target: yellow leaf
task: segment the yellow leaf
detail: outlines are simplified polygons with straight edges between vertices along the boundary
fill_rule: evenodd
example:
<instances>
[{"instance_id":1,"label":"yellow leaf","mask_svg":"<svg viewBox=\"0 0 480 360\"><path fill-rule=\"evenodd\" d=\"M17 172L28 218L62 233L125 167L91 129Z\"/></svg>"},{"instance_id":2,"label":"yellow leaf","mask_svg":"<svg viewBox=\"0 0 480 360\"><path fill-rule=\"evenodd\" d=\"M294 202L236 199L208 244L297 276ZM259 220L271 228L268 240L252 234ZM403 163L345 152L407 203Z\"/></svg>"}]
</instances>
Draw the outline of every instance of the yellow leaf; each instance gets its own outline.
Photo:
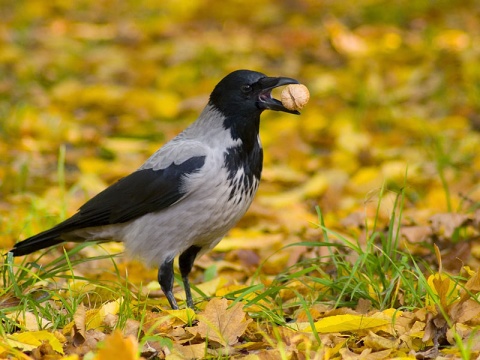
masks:
<instances>
[{"instance_id":1,"label":"yellow leaf","mask_svg":"<svg viewBox=\"0 0 480 360\"><path fill-rule=\"evenodd\" d=\"M382 175L382 177L386 179L400 182L404 180L407 173L408 168L408 176L410 180L412 178L412 174L416 173L418 177L418 167L412 166L403 160L392 160L390 161L386 161L382 163L380 171Z\"/></svg>"},{"instance_id":2,"label":"yellow leaf","mask_svg":"<svg viewBox=\"0 0 480 360\"><path fill-rule=\"evenodd\" d=\"M379 318L357 315L350 315L338 315L324 318L316 322L315 323L315 328L317 332L322 333L338 332L351 331L363 330L385 325L389 324L393 321L391 319ZM313 331L307 328L306 331Z\"/></svg>"},{"instance_id":3,"label":"yellow leaf","mask_svg":"<svg viewBox=\"0 0 480 360\"><path fill-rule=\"evenodd\" d=\"M77 165L82 173L87 174L97 174L103 172L101 171L107 168L112 164L108 161L101 159L97 157L83 157L78 160L77 161Z\"/></svg>"},{"instance_id":4,"label":"yellow leaf","mask_svg":"<svg viewBox=\"0 0 480 360\"><path fill-rule=\"evenodd\" d=\"M223 277L218 277L206 282L197 285L197 288L202 292L207 295L211 295L215 294L216 290L221 287L225 285L228 281L229 280ZM182 300L185 300L186 298L185 292L183 290L176 293L175 292L175 297Z\"/></svg>"},{"instance_id":5,"label":"yellow leaf","mask_svg":"<svg viewBox=\"0 0 480 360\"><path fill-rule=\"evenodd\" d=\"M337 140L337 146L341 149L349 153L354 154L358 153L360 151L369 147L371 141L370 136L366 133L362 133L348 127L338 135Z\"/></svg>"},{"instance_id":6,"label":"yellow leaf","mask_svg":"<svg viewBox=\"0 0 480 360\"><path fill-rule=\"evenodd\" d=\"M307 181L305 183L302 187L302 191L305 197L317 197L323 194L327 189L329 185L328 179L324 172L319 172L313 176Z\"/></svg>"},{"instance_id":7,"label":"yellow leaf","mask_svg":"<svg viewBox=\"0 0 480 360\"><path fill-rule=\"evenodd\" d=\"M276 244L280 244L283 239L283 234L265 234L259 231L251 230L246 230L234 229L230 232L230 236L225 237L214 249L214 251L221 252L225 252L238 249L261 249L270 247Z\"/></svg>"},{"instance_id":8,"label":"yellow leaf","mask_svg":"<svg viewBox=\"0 0 480 360\"><path fill-rule=\"evenodd\" d=\"M90 282L86 281L87 280L73 279L75 280L70 280L68 283L68 289L70 293L70 296L79 296L87 293L92 292L96 289L96 286Z\"/></svg>"},{"instance_id":9,"label":"yellow leaf","mask_svg":"<svg viewBox=\"0 0 480 360\"><path fill-rule=\"evenodd\" d=\"M35 331L20 333L16 333L8 335L7 342L10 346L19 348L24 351L30 351L36 348L41 345L43 341L48 341L51 347L57 352L61 354L64 354L62 345L55 335L47 331L43 330L41 331Z\"/></svg>"},{"instance_id":10,"label":"yellow leaf","mask_svg":"<svg viewBox=\"0 0 480 360\"><path fill-rule=\"evenodd\" d=\"M117 330L107 337L104 342L104 347L99 350L97 354L94 358L94 360L109 360L113 359L118 360L134 360L139 359L138 350L138 342L133 336L129 336L124 338L122 334L119 330Z\"/></svg>"},{"instance_id":11,"label":"yellow leaf","mask_svg":"<svg viewBox=\"0 0 480 360\"><path fill-rule=\"evenodd\" d=\"M455 285L455 283L445 274L441 273L437 273L429 276L427 282L434 294L438 295L441 305L445 308L454 301L458 299L458 290ZM427 294L426 301L427 306L436 304L433 298Z\"/></svg>"},{"instance_id":12,"label":"yellow leaf","mask_svg":"<svg viewBox=\"0 0 480 360\"><path fill-rule=\"evenodd\" d=\"M13 358L11 359L24 360L31 360L31 357L28 356L24 354L20 351L15 349L15 346L9 343L8 342L7 344L8 340L4 340L7 342L0 342L0 354L3 358L8 359ZM13 340L12 343L14 343ZM19 348L18 345L17 348ZM9 356L11 357L6 357Z\"/></svg>"},{"instance_id":13,"label":"yellow leaf","mask_svg":"<svg viewBox=\"0 0 480 360\"><path fill-rule=\"evenodd\" d=\"M454 29L449 29L439 33L434 39L434 43L438 49L445 49L451 51L461 51L471 45L471 39L469 34L460 30Z\"/></svg>"},{"instance_id":14,"label":"yellow leaf","mask_svg":"<svg viewBox=\"0 0 480 360\"><path fill-rule=\"evenodd\" d=\"M103 329L104 321L106 315L110 314L114 315L118 314L120 307L121 297L115 301L112 301L105 304L99 309L95 309L89 310L86 313L85 321L87 330L94 329Z\"/></svg>"},{"instance_id":15,"label":"yellow leaf","mask_svg":"<svg viewBox=\"0 0 480 360\"><path fill-rule=\"evenodd\" d=\"M359 169L357 173L352 177L349 185L347 186L351 189L357 192L366 192L370 191L374 189L380 188L384 180L381 174L380 175L380 170L376 167L364 167Z\"/></svg>"},{"instance_id":16,"label":"yellow leaf","mask_svg":"<svg viewBox=\"0 0 480 360\"><path fill-rule=\"evenodd\" d=\"M174 310L166 310L167 313L172 316L180 320L184 323L186 324L191 323L192 320L195 320L196 316L195 312L193 309L189 308L184 308L186 309Z\"/></svg>"},{"instance_id":17,"label":"yellow leaf","mask_svg":"<svg viewBox=\"0 0 480 360\"><path fill-rule=\"evenodd\" d=\"M219 297L222 297L230 293L249 288L250 287L246 285L234 284L235 285L231 285L219 288L216 292L215 295ZM250 293L244 298L247 299L252 299L257 295L254 293Z\"/></svg>"}]
</instances>

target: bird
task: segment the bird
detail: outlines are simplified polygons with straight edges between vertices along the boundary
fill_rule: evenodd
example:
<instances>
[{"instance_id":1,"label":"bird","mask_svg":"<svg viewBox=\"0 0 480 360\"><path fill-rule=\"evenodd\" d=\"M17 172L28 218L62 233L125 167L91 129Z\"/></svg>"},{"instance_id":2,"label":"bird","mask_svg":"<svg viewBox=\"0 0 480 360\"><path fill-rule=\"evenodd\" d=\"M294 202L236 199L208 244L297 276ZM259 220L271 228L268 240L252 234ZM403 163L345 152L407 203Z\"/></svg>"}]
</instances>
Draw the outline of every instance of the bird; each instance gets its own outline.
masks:
<instances>
[{"instance_id":1,"label":"bird","mask_svg":"<svg viewBox=\"0 0 480 360\"><path fill-rule=\"evenodd\" d=\"M260 115L266 110L278 111L299 115L299 111L285 108L282 103L270 95L273 89L284 85L299 84L297 80L287 77L269 77L260 72L249 70L236 70L225 76L214 88L204 109L195 121L154 153L138 169L109 186L81 206L75 214L51 228L15 244L10 251L15 256L21 256L65 242L106 241L122 241L128 252L143 259L147 264L158 266L158 282L172 309L180 309L173 293L174 275L174 259L178 257L178 265L184 287L187 307L194 308L189 281L189 276L196 257L214 248L247 211L258 189L263 165L263 151L259 135Z\"/></svg>"}]
</instances>

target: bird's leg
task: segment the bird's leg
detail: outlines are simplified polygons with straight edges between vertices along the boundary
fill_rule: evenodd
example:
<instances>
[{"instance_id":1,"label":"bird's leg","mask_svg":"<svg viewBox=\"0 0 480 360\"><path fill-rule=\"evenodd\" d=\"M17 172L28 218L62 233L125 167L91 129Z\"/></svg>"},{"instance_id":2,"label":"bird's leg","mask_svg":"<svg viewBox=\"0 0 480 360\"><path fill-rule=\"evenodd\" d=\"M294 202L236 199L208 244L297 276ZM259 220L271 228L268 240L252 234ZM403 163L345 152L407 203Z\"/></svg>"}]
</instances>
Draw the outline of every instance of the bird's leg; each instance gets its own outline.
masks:
<instances>
[{"instance_id":1,"label":"bird's leg","mask_svg":"<svg viewBox=\"0 0 480 360\"><path fill-rule=\"evenodd\" d=\"M178 305L174 297L172 289L173 289L174 274L173 265L174 257L167 259L163 262L159 268L158 275L158 281L160 285L162 290L167 298L172 309L179 309Z\"/></svg>"},{"instance_id":2,"label":"bird's leg","mask_svg":"<svg viewBox=\"0 0 480 360\"><path fill-rule=\"evenodd\" d=\"M190 309L194 307L188 276L191 271L195 259L197 255L202 248L197 246L192 245L180 255L179 260L179 266L184 286L185 290L187 305Z\"/></svg>"}]
</instances>

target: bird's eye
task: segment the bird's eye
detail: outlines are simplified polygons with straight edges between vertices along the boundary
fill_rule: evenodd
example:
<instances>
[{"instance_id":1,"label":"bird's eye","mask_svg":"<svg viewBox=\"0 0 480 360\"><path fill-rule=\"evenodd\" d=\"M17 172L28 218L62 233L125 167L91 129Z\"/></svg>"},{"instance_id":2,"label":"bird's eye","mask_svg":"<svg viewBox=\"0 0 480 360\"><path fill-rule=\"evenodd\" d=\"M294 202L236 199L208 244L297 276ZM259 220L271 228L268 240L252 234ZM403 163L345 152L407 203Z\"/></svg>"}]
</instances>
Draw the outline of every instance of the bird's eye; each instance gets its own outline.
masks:
<instances>
[{"instance_id":1,"label":"bird's eye","mask_svg":"<svg viewBox=\"0 0 480 360\"><path fill-rule=\"evenodd\" d=\"M241 90L244 93L249 93L252 89L253 88L249 85L242 85Z\"/></svg>"}]
</instances>

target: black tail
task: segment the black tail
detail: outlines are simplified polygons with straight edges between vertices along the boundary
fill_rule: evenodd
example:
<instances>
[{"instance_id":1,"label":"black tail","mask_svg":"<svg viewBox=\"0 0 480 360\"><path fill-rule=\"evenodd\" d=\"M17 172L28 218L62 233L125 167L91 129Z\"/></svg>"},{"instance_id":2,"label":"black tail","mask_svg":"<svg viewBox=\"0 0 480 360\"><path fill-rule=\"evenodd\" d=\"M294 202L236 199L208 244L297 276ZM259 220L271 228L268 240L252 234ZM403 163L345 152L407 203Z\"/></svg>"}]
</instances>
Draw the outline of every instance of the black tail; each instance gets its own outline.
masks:
<instances>
[{"instance_id":1,"label":"black tail","mask_svg":"<svg viewBox=\"0 0 480 360\"><path fill-rule=\"evenodd\" d=\"M10 250L14 256L19 256L26 255L41 249L60 244L65 241L60 238L61 234L60 229L53 228L45 231L29 238L14 245L13 249Z\"/></svg>"}]
</instances>

